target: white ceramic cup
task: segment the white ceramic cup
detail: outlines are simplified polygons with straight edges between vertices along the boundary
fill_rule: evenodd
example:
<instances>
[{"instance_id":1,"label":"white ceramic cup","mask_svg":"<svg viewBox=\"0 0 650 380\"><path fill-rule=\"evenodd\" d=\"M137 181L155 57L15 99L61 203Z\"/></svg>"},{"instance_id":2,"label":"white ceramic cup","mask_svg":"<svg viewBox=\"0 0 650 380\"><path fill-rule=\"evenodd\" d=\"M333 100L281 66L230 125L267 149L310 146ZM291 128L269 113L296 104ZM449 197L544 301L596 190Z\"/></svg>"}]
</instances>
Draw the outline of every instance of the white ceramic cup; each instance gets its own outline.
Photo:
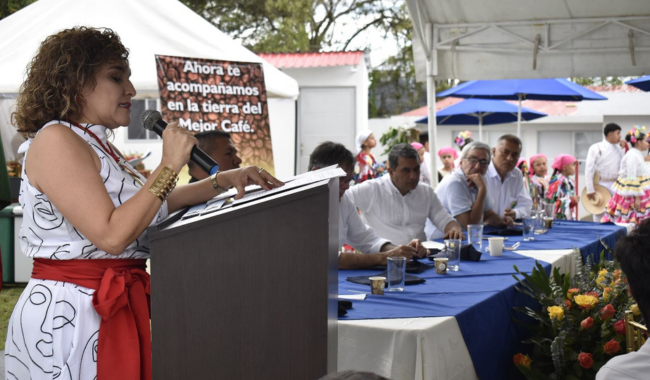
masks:
<instances>
[{"instance_id":1,"label":"white ceramic cup","mask_svg":"<svg viewBox=\"0 0 650 380\"><path fill-rule=\"evenodd\" d=\"M502 254L503 249L504 245L504 238L502 237L490 237L489 239L488 237L489 244L490 256L501 256Z\"/></svg>"}]
</instances>

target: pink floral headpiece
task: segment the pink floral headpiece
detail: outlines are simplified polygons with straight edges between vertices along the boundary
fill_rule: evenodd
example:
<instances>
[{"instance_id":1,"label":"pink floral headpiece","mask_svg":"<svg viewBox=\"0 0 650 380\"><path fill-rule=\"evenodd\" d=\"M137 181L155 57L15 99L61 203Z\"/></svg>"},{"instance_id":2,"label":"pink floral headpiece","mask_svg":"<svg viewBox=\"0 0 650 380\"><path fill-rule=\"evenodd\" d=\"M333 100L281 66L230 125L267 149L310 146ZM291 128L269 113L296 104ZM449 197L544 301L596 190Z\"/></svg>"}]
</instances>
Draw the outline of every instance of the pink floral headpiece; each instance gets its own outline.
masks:
<instances>
[{"instance_id":1,"label":"pink floral headpiece","mask_svg":"<svg viewBox=\"0 0 650 380\"><path fill-rule=\"evenodd\" d=\"M634 126L628 133L629 136L630 134L630 142L634 144L636 144L638 137L639 139L642 134L645 134L646 128L645 126L640 127L638 126Z\"/></svg>"},{"instance_id":2,"label":"pink floral headpiece","mask_svg":"<svg viewBox=\"0 0 650 380\"><path fill-rule=\"evenodd\" d=\"M461 131L454 140L457 145L461 147L464 145L466 140L470 138L471 138L471 131L467 130L463 131Z\"/></svg>"}]
</instances>

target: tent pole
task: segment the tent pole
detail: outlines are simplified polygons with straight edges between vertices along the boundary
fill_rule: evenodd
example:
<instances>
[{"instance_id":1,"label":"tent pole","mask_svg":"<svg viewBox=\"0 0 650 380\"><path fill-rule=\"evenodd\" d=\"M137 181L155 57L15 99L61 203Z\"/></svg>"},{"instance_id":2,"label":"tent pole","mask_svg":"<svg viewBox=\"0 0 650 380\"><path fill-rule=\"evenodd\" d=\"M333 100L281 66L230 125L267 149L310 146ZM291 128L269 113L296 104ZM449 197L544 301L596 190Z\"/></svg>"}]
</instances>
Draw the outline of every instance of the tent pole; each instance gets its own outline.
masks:
<instances>
[{"instance_id":1,"label":"tent pole","mask_svg":"<svg viewBox=\"0 0 650 380\"><path fill-rule=\"evenodd\" d=\"M480 112L478 116L479 122L479 141L483 142L482 125L483 114L481 113Z\"/></svg>"},{"instance_id":2,"label":"tent pole","mask_svg":"<svg viewBox=\"0 0 650 380\"><path fill-rule=\"evenodd\" d=\"M435 90L435 77L437 73L437 61L436 63L437 54L434 47L434 29L432 24L428 23L426 26L426 35L427 47L430 51L429 59L427 61L427 94L428 116L428 126L429 152L430 162L427 163L430 175L431 182L430 186L434 188L438 185L437 166L437 124L435 104Z\"/></svg>"},{"instance_id":3,"label":"tent pole","mask_svg":"<svg viewBox=\"0 0 650 380\"><path fill-rule=\"evenodd\" d=\"M522 94L518 94L518 110L517 129L517 137L521 138L521 128L522 108Z\"/></svg>"}]
</instances>

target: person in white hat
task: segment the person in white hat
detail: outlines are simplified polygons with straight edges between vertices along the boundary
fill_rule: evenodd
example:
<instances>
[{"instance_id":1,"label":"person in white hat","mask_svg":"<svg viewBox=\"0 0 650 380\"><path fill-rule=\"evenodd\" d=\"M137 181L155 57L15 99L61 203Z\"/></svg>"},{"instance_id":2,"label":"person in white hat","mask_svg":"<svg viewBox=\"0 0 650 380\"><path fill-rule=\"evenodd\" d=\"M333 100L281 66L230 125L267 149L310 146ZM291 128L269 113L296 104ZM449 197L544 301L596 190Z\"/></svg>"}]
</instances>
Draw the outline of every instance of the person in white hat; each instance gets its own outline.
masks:
<instances>
[{"instance_id":1,"label":"person in white hat","mask_svg":"<svg viewBox=\"0 0 650 380\"><path fill-rule=\"evenodd\" d=\"M377 162L374 156L370 151L378 144L371 130L365 130L358 133L355 143L356 153L355 183L358 184L370 179L376 178L377 174L376 172Z\"/></svg>"}]
</instances>

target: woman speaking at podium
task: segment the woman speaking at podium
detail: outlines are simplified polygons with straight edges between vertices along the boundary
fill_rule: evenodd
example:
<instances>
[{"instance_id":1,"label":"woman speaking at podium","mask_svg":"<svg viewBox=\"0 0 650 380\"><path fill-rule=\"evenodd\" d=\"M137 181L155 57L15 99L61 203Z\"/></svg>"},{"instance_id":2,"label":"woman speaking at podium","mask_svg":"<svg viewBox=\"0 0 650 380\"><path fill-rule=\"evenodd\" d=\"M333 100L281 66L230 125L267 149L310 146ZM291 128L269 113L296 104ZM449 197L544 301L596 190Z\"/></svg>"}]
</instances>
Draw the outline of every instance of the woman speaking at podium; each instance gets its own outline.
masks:
<instances>
[{"instance_id":1,"label":"woman speaking at podium","mask_svg":"<svg viewBox=\"0 0 650 380\"><path fill-rule=\"evenodd\" d=\"M129 53L115 33L109 29L96 29L79 27L59 32L46 38L30 65L18 97L14 120L19 132L30 138L20 149L25 152L20 199L24 217L19 235L22 251L35 260L32 277L14 309L8 329L5 353L7 379L151 379L151 347L149 317L149 277L145 270L150 246L144 229L178 209L210 199L225 189L235 186L242 197L245 185L258 184L266 189L283 185L263 169L252 166L216 174L204 180L176 188L177 174L188 161L196 139L174 121L163 132L163 152L160 164L147 180L131 167L109 140L114 129L131 124L131 101L136 92L130 80Z\"/></svg>"}]
</instances>

